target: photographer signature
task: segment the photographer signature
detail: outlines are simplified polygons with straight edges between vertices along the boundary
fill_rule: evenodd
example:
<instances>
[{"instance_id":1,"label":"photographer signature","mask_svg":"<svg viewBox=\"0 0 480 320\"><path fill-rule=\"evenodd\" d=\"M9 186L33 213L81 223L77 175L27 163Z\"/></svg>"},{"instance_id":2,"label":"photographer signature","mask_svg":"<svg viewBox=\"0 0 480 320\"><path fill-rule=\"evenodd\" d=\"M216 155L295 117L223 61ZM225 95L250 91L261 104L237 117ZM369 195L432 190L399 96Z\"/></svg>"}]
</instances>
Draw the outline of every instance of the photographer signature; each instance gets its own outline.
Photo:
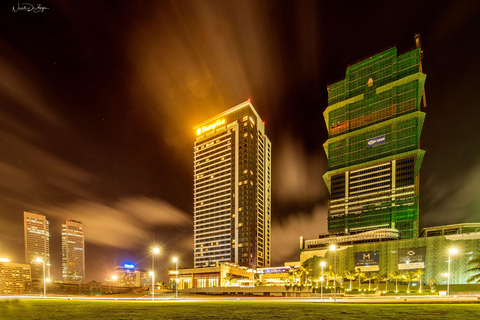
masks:
<instances>
[{"instance_id":1,"label":"photographer signature","mask_svg":"<svg viewBox=\"0 0 480 320\"><path fill-rule=\"evenodd\" d=\"M28 12L38 13L39 12L43 12L49 8L45 7L44 7L40 4L35 5L37 6L27 3L22 3L20 6L20 3L17 3L17 8L13 7L12 6L12 11L15 12L23 11Z\"/></svg>"}]
</instances>

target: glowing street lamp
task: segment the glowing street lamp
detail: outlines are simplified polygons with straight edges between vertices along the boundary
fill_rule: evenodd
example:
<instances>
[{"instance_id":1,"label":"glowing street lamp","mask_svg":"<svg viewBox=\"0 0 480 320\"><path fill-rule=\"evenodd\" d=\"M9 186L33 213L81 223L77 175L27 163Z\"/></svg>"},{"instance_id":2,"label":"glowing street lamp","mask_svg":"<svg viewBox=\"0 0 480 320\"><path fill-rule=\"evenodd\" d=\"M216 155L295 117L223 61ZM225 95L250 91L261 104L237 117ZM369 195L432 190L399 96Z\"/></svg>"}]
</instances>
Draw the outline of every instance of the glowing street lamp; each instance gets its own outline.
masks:
<instances>
[{"instance_id":1,"label":"glowing street lamp","mask_svg":"<svg viewBox=\"0 0 480 320\"><path fill-rule=\"evenodd\" d=\"M118 279L117 275L112 275L112 279L114 282L114 286L117 286L117 281L116 280Z\"/></svg>"},{"instance_id":2,"label":"glowing street lamp","mask_svg":"<svg viewBox=\"0 0 480 320\"><path fill-rule=\"evenodd\" d=\"M334 252L334 302L336 302L336 279L337 275L336 264L336 246L332 244L330 247L330 250Z\"/></svg>"},{"instance_id":3,"label":"glowing street lamp","mask_svg":"<svg viewBox=\"0 0 480 320\"><path fill-rule=\"evenodd\" d=\"M452 249L449 249L448 267L447 280L447 296L449 296L449 292L450 278L450 272L451 256L452 254L456 254L458 251L458 249L454 248L450 248Z\"/></svg>"},{"instance_id":4,"label":"glowing street lamp","mask_svg":"<svg viewBox=\"0 0 480 320\"><path fill-rule=\"evenodd\" d=\"M46 283L47 279L46 278L45 261L40 258L37 258L36 261L38 262L42 262L43 266L43 271L44 287L44 300L46 297Z\"/></svg>"},{"instance_id":5,"label":"glowing street lamp","mask_svg":"<svg viewBox=\"0 0 480 320\"><path fill-rule=\"evenodd\" d=\"M154 270L155 272L154 266L154 262L155 254L158 254L160 252L159 248L155 247L154 249L153 247L152 262L152 272L150 272L150 273L152 280L152 301L154 301Z\"/></svg>"},{"instance_id":6,"label":"glowing street lamp","mask_svg":"<svg viewBox=\"0 0 480 320\"><path fill-rule=\"evenodd\" d=\"M321 266L321 279L320 277L321 283L321 300L323 300L323 287L324 275L323 271L324 273L324 268L326 264L323 260L320 264Z\"/></svg>"},{"instance_id":7,"label":"glowing street lamp","mask_svg":"<svg viewBox=\"0 0 480 320\"><path fill-rule=\"evenodd\" d=\"M174 261L176 265L176 276L175 283L176 295L176 299L178 299L178 260L175 256L173 259L173 263Z\"/></svg>"}]
</instances>

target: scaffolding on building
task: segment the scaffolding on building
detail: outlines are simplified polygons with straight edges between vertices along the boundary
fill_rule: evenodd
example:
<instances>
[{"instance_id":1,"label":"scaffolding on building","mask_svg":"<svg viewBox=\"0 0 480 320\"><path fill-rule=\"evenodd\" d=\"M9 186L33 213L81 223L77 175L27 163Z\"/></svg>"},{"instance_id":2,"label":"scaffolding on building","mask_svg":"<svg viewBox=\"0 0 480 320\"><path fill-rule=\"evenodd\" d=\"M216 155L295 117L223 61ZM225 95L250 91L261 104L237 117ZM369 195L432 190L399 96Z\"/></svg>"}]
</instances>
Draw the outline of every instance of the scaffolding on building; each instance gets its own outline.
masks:
<instances>
[{"instance_id":1,"label":"scaffolding on building","mask_svg":"<svg viewBox=\"0 0 480 320\"><path fill-rule=\"evenodd\" d=\"M397 48L391 48L347 67L345 78L328 86L328 106L324 113L325 122L327 126L329 137L324 146L328 161L328 171L323 177L330 193L328 228L330 233L341 234L375 228L397 228L401 233L401 238L411 238L418 235L418 194L419 172L425 151L420 150L420 137L426 113L420 111L426 77L421 67L422 51L419 47L397 56ZM349 184L349 172L383 165L387 168L384 171L370 174L365 170L365 179ZM410 162L408 171L399 171L396 167L396 161ZM396 191L410 188L407 196L397 196Z\"/></svg>"}]
</instances>

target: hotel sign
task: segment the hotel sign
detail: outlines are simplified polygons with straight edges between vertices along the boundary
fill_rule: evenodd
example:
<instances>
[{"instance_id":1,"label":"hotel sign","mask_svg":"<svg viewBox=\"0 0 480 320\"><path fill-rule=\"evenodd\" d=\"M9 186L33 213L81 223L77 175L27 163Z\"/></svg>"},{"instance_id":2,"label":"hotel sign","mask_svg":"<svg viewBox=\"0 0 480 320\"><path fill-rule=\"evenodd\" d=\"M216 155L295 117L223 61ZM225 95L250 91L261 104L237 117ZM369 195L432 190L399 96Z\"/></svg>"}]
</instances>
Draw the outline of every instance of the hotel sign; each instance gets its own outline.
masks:
<instances>
[{"instance_id":1,"label":"hotel sign","mask_svg":"<svg viewBox=\"0 0 480 320\"><path fill-rule=\"evenodd\" d=\"M405 249L399 249L398 256L398 269L401 270L417 269L421 269L425 268L426 247L422 247L418 248Z\"/></svg>"},{"instance_id":2,"label":"hotel sign","mask_svg":"<svg viewBox=\"0 0 480 320\"><path fill-rule=\"evenodd\" d=\"M198 128L197 131L197 135L199 135L206 132L214 130L216 127L221 125L225 123L225 119L220 119L222 120L218 120L212 124L211 124L207 126L203 126L202 128Z\"/></svg>"},{"instance_id":3,"label":"hotel sign","mask_svg":"<svg viewBox=\"0 0 480 320\"><path fill-rule=\"evenodd\" d=\"M384 135L382 135L377 137L369 139L368 140L368 147L371 147L385 143L386 139L386 136Z\"/></svg>"}]
</instances>

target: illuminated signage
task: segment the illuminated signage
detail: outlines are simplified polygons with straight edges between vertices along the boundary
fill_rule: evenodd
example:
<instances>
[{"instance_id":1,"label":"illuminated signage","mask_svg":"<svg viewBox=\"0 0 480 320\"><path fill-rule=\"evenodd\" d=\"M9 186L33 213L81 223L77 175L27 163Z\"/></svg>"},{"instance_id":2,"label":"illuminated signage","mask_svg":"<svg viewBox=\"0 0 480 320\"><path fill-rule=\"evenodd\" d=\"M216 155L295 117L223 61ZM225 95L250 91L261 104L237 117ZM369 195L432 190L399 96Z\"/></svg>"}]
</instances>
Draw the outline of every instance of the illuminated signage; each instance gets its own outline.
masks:
<instances>
[{"instance_id":1,"label":"illuminated signage","mask_svg":"<svg viewBox=\"0 0 480 320\"><path fill-rule=\"evenodd\" d=\"M198 128L197 131L197 135L199 135L205 132L213 130L218 126L219 126L225 123L225 119L221 119L223 120L218 120L214 123L207 126L203 126L202 128Z\"/></svg>"},{"instance_id":2,"label":"illuminated signage","mask_svg":"<svg viewBox=\"0 0 480 320\"><path fill-rule=\"evenodd\" d=\"M378 251L376 252L361 252L355 253L355 267L371 266L375 265L379 265L379 253Z\"/></svg>"},{"instance_id":3,"label":"illuminated signage","mask_svg":"<svg viewBox=\"0 0 480 320\"><path fill-rule=\"evenodd\" d=\"M135 265L133 264L124 264L124 266L123 267L127 269L134 269L135 267Z\"/></svg>"},{"instance_id":4,"label":"illuminated signage","mask_svg":"<svg viewBox=\"0 0 480 320\"><path fill-rule=\"evenodd\" d=\"M421 269L425 268L426 247L422 247L418 248L414 248L408 249L405 248L399 249L398 258L398 269L401 270L417 269Z\"/></svg>"},{"instance_id":5,"label":"illuminated signage","mask_svg":"<svg viewBox=\"0 0 480 320\"><path fill-rule=\"evenodd\" d=\"M368 140L368 147L372 147L377 145L385 143L386 139L385 135L381 135L383 136L377 136L379 137L372 138Z\"/></svg>"}]
</instances>

